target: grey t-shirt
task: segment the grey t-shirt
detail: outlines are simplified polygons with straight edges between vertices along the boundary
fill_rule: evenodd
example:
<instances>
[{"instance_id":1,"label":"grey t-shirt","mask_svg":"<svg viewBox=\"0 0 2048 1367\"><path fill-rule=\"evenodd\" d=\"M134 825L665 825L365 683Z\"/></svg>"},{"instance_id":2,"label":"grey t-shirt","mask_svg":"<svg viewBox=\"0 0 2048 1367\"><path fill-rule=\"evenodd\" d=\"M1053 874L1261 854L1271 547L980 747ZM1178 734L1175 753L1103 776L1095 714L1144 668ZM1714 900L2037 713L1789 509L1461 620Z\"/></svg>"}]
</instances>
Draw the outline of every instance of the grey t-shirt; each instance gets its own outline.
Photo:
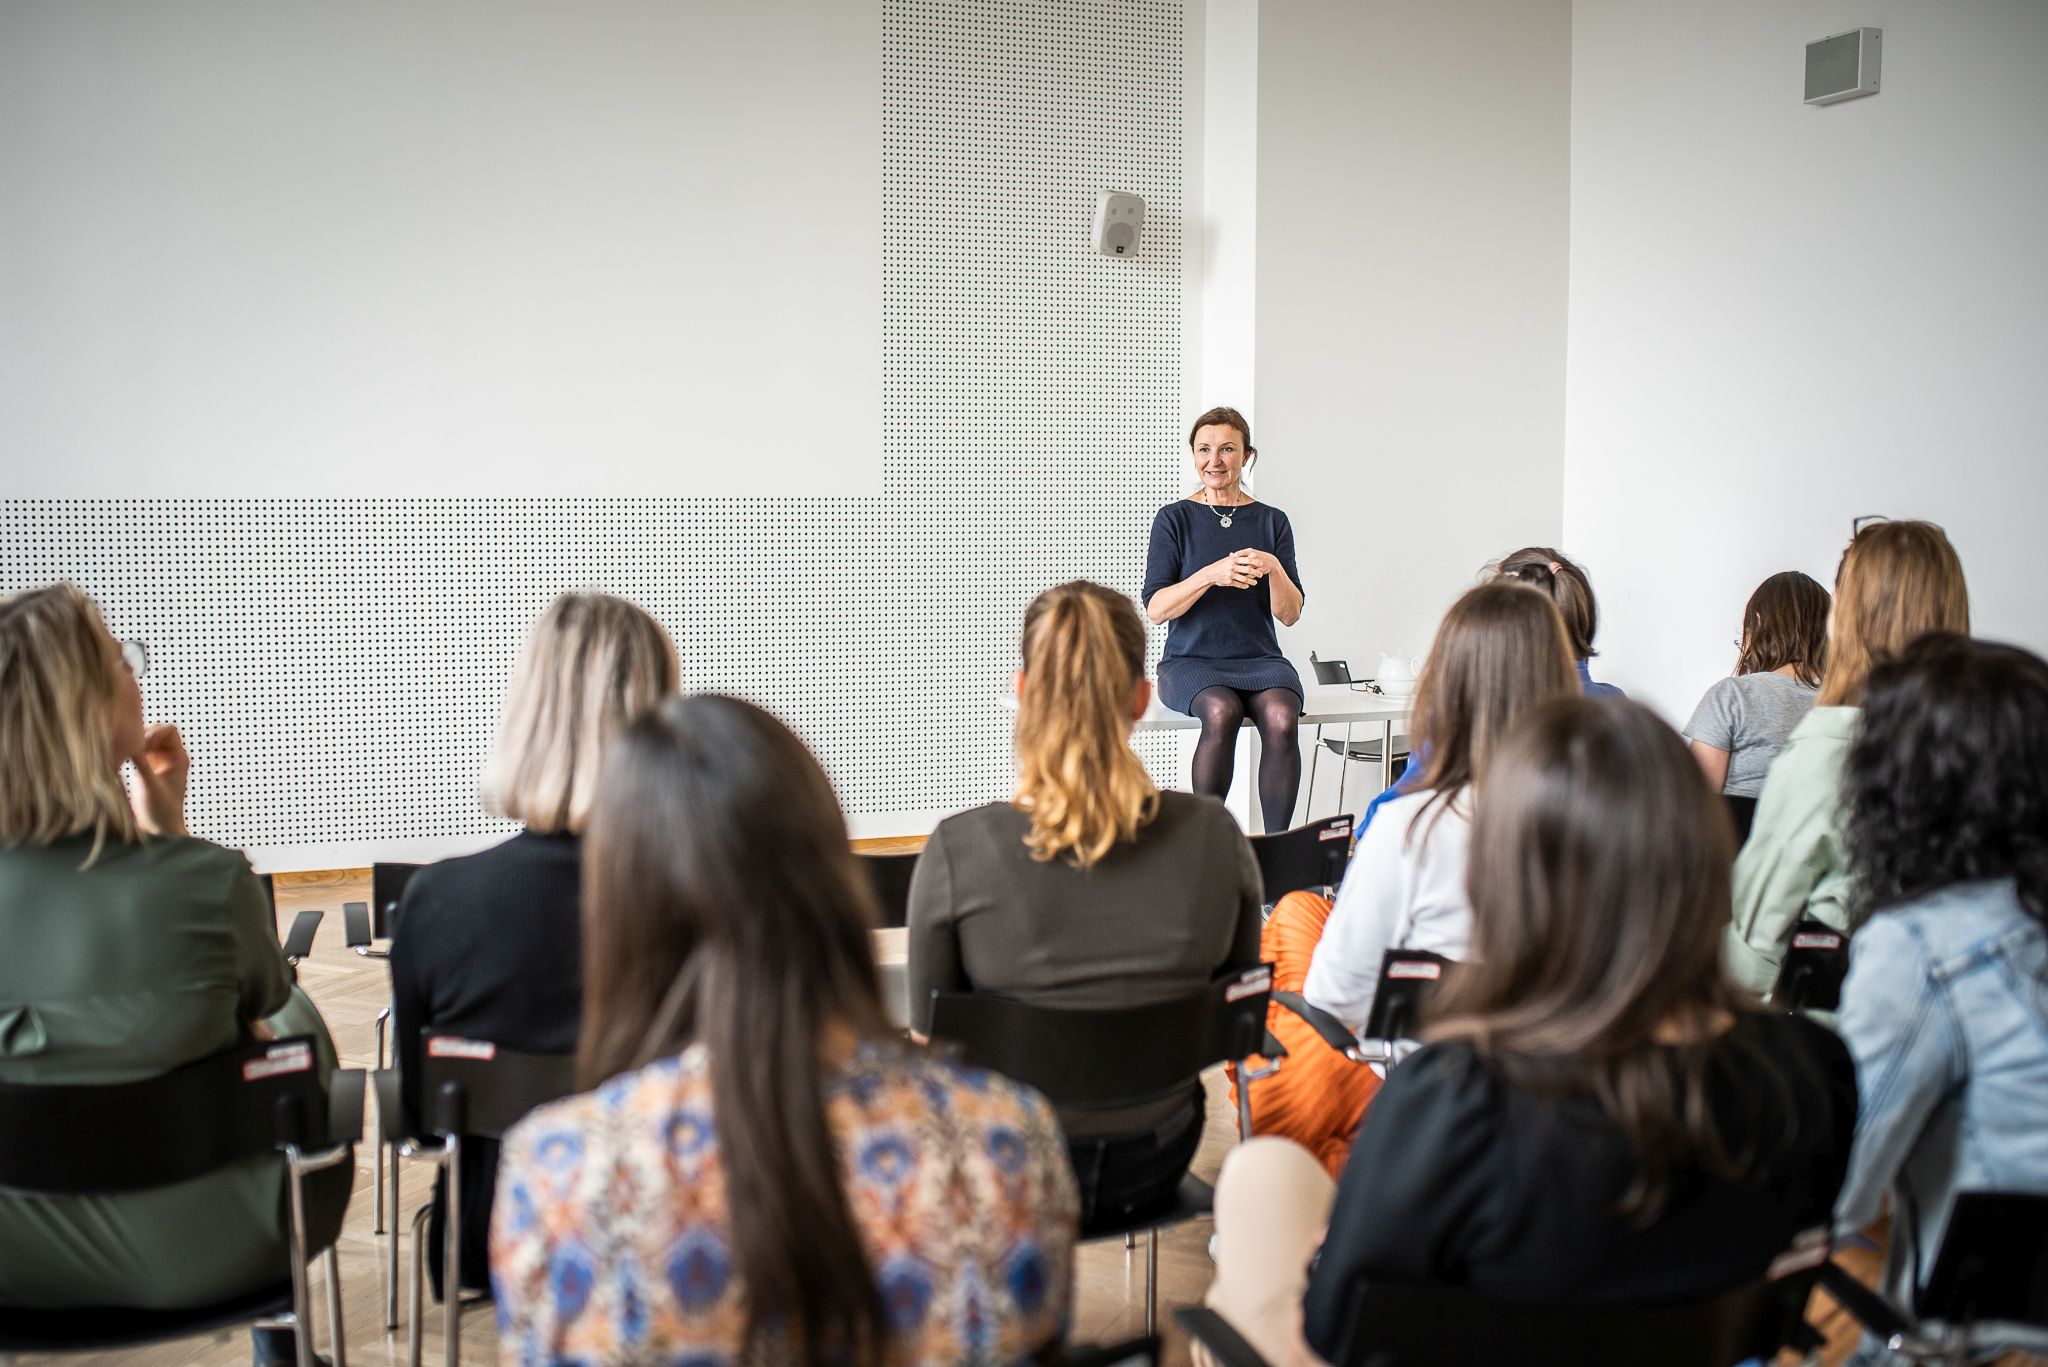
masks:
<instances>
[{"instance_id":1,"label":"grey t-shirt","mask_svg":"<svg viewBox=\"0 0 2048 1367\"><path fill-rule=\"evenodd\" d=\"M908 909L908 974L913 1024L927 1029L932 990L993 992L1055 1006L1094 1008L1164 1001L1207 985L1218 971L1259 962L1262 882L1250 845L1225 807L1214 798L1166 791L1156 819L1085 871L1062 860L1035 862L1025 844L1030 819L1004 802L956 814L938 826L914 869ZM1131 1135L1157 1126L1187 1109L1178 1097L1090 1113L1061 1112L1069 1136Z\"/></svg>"},{"instance_id":2,"label":"grey t-shirt","mask_svg":"<svg viewBox=\"0 0 2048 1367\"><path fill-rule=\"evenodd\" d=\"M1728 752L1730 758L1723 793L1733 796L1760 797L1768 769L1793 729L1812 708L1818 689L1776 672L1760 672L1720 679L1702 698L1683 733L1688 740L1696 740Z\"/></svg>"}]
</instances>

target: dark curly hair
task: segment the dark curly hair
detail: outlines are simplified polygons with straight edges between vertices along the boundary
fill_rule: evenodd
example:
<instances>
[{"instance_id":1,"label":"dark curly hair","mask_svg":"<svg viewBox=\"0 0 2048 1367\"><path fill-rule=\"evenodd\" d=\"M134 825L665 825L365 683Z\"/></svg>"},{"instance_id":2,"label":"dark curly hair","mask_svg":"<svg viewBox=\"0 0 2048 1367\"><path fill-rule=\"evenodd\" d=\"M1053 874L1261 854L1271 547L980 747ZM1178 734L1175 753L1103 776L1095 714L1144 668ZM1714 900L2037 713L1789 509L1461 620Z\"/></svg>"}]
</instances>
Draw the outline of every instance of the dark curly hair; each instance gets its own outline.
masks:
<instances>
[{"instance_id":1,"label":"dark curly hair","mask_svg":"<svg viewBox=\"0 0 2048 1367\"><path fill-rule=\"evenodd\" d=\"M1847 848L1864 914L1961 882L2012 879L2029 914L2048 923L2048 662L2022 649L1939 632L1927 634L1872 669L1866 686L1862 727L1847 757L1843 783L1848 810Z\"/></svg>"}]
</instances>

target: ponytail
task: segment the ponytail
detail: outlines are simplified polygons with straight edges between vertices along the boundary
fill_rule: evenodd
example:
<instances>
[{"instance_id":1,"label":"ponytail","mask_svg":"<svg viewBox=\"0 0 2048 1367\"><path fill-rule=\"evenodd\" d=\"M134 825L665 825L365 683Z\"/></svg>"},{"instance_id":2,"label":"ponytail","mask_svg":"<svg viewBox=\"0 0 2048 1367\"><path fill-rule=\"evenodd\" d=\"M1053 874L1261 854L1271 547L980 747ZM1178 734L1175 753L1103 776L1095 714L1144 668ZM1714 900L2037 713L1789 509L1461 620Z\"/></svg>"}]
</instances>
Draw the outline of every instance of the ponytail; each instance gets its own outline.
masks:
<instances>
[{"instance_id":1,"label":"ponytail","mask_svg":"<svg viewBox=\"0 0 2048 1367\"><path fill-rule=\"evenodd\" d=\"M1075 580L1040 594L1026 612L1022 642L1023 674L1014 738L1020 778L1011 805L1030 815L1032 829L1025 842L1035 860L1048 861L1065 854L1081 869L1100 861L1119 841L1129 841L1158 813L1159 793L1129 742L1131 697L1144 672L1145 630L1130 600L1100 585Z\"/></svg>"}]
</instances>

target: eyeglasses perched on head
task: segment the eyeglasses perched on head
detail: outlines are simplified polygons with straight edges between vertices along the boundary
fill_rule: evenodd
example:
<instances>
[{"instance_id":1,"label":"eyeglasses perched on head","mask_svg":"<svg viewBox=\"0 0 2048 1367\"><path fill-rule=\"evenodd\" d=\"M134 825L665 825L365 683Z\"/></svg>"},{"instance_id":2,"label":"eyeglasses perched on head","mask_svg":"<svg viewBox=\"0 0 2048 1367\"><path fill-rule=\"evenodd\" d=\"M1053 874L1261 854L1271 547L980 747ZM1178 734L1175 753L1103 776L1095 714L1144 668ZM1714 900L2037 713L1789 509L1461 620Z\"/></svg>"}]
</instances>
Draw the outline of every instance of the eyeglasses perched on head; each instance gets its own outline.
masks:
<instances>
[{"instance_id":1,"label":"eyeglasses perched on head","mask_svg":"<svg viewBox=\"0 0 2048 1367\"><path fill-rule=\"evenodd\" d=\"M134 677L139 679L147 673L150 658L147 644L141 640L123 639L118 641L124 663Z\"/></svg>"},{"instance_id":2,"label":"eyeglasses perched on head","mask_svg":"<svg viewBox=\"0 0 2048 1367\"><path fill-rule=\"evenodd\" d=\"M1893 520L1887 515L1878 515L1874 514L1857 516L1852 519L1852 539L1868 527L1876 524L1888 522ZM1945 535L1945 530L1936 524L1929 523L1925 525L1933 526L1936 531L1941 532Z\"/></svg>"}]
</instances>

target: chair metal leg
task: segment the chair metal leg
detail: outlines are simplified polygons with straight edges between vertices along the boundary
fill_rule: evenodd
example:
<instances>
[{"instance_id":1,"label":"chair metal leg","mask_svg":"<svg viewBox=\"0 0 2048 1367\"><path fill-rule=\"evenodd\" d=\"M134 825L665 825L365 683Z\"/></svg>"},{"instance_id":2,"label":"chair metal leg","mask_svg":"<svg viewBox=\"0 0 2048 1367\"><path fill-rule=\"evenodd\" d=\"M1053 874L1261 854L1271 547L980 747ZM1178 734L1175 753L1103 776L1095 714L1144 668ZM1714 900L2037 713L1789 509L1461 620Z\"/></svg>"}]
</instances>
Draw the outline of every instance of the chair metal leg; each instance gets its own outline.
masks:
<instances>
[{"instance_id":1,"label":"chair metal leg","mask_svg":"<svg viewBox=\"0 0 2048 1367\"><path fill-rule=\"evenodd\" d=\"M1391 756L1392 738L1394 732L1392 719L1387 719L1382 722L1382 742L1380 759L1381 781L1381 791L1385 791L1394 781Z\"/></svg>"},{"instance_id":2,"label":"chair metal leg","mask_svg":"<svg viewBox=\"0 0 2048 1367\"><path fill-rule=\"evenodd\" d=\"M1347 722L1345 728L1344 761L1340 766L1340 776L1337 812L1341 813L1347 810L1345 806L1345 796L1350 760L1352 752L1353 723Z\"/></svg>"},{"instance_id":3,"label":"chair metal leg","mask_svg":"<svg viewBox=\"0 0 2048 1367\"><path fill-rule=\"evenodd\" d=\"M1147 1231L1145 1306L1145 1333L1149 1336L1156 1333L1157 1288L1156 1284L1159 1230L1155 1227Z\"/></svg>"},{"instance_id":4,"label":"chair metal leg","mask_svg":"<svg viewBox=\"0 0 2048 1367\"><path fill-rule=\"evenodd\" d=\"M1237 1062L1238 1123L1241 1142L1248 1141L1253 1135L1253 1123L1251 1097L1252 1078L1246 1060L1240 1058Z\"/></svg>"},{"instance_id":5,"label":"chair metal leg","mask_svg":"<svg viewBox=\"0 0 2048 1367\"><path fill-rule=\"evenodd\" d=\"M381 1163L387 1149L390 1165L390 1175L387 1187L389 1236L386 1249L386 1287L385 1323L387 1330L396 1328L398 1321L399 1238L401 1199L399 1155L395 1146L386 1145L381 1136L376 1141L380 1151L372 1160Z\"/></svg>"},{"instance_id":6,"label":"chair metal leg","mask_svg":"<svg viewBox=\"0 0 2048 1367\"><path fill-rule=\"evenodd\" d=\"M312 1341L313 1323L306 1266L308 1254L305 1245L305 1216L302 1175L297 1169L298 1154L287 1149L287 1158L292 1170L287 1173L290 1237L290 1273L295 1335L295 1355L297 1367L317 1367Z\"/></svg>"},{"instance_id":7,"label":"chair metal leg","mask_svg":"<svg viewBox=\"0 0 2048 1367\"><path fill-rule=\"evenodd\" d=\"M425 1247L428 1221L431 1213L431 1204L423 1204L415 1214L411 1226L411 1243L412 1253L410 1267L408 1334L408 1367L422 1367L425 1269Z\"/></svg>"},{"instance_id":8,"label":"chair metal leg","mask_svg":"<svg viewBox=\"0 0 2048 1367\"><path fill-rule=\"evenodd\" d=\"M1134 1249L1136 1244L1136 1234L1127 1232L1124 1236L1124 1246L1127 1252Z\"/></svg>"},{"instance_id":9,"label":"chair metal leg","mask_svg":"<svg viewBox=\"0 0 2048 1367\"><path fill-rule=\"evenodd\" d=\"M331 1244L322 1255L327 1304L329 1345L333 1367L347 1367L338 1252L335 1245Z\"/></svg>"},{"instance_id":10,"label":"chair metal leg","mask_svg":"<svg viewBox=\"0 0 2048 1367\"><path fill-rule=\"evenodd\" d=\"M1307 791L1307 803L1303 818L1304 823L1314 820L1315 781L1320 754L1323 747L1323 724L1314 723L1315 737L1311 755L1311 763Z\"/></svg>"},{"instance_id":11,"label":"chair metal leg","mask_svg":"<svg viewBox=\"0 0 2048 1367\"><path fill-rule=\"evenodd\" d=\"M380 1235L395 1231L395 1220L387 1231L384 1202L385 1168L385 1147L379 1138L373 1151L372 1192L373 1234ZM385 1066L386 1038L392 1010L387 1005L377 1013L374 1022L375 1039L373 1068L381 1069ZM374 1087L369 1096L371 1111L371 1134L382 1135L381 1107Z\"/></svg>"},{"instance_id":12,"label":"chair metal leg","mask_svg":"<svg viewBox=\"0 0 2048 1367\"><path fill-rule=\"evenodd\" d=\"M451 1135L446 1142L443 1271L444 1309L444 1367L458 1367L460 1356L460 1267L461 1219L460 1140Z\"/></svg>"}]
</instances>

